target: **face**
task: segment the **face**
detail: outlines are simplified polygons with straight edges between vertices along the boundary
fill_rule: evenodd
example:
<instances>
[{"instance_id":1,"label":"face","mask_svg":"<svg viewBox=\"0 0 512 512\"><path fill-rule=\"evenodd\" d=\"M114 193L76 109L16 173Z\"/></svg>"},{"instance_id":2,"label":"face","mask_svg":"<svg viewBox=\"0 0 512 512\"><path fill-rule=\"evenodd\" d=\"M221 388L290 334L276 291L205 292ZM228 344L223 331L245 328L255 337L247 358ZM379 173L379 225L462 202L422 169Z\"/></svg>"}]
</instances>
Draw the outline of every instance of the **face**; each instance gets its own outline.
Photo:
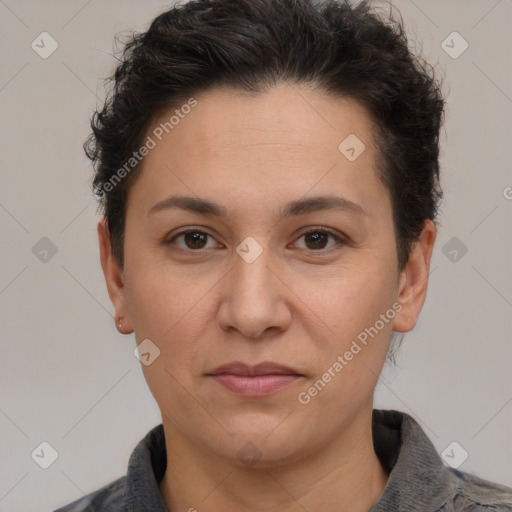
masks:
<instances>
[{"instance_id":1,"label":"face","mask_svg":"<svg viewBox=\"0 0 512 512\"><path fill-rule=\"evenodd\" d=\"M166 429L192 445L226 459L239 460L246 450L256 452L262 466L290 462L321 449L351 427L363 411L371 411L374 388L383 365L392 332L412 329L423 302L435 229L429 223L406 268L399 273L389 193L377 176L372 120L355 100L337 98L300 86L281 85L265 93L250 95L227 89L216 89L196 97L197 105L159 140L152 131L172 116L174 109L162 113L147 132L157 143L144 158L142 170L128 194L123 272L112 257L105 223L99 225L102 261L110 294L126 333L134 330L137 343L144 342L152 364L142 366L147 382L160 408ZM217 368L233 362L253 366L266 361L281 367L259 367L260 377L235 375L244 372L232 368L223 374Z\"/></svg>"}]
</instances>

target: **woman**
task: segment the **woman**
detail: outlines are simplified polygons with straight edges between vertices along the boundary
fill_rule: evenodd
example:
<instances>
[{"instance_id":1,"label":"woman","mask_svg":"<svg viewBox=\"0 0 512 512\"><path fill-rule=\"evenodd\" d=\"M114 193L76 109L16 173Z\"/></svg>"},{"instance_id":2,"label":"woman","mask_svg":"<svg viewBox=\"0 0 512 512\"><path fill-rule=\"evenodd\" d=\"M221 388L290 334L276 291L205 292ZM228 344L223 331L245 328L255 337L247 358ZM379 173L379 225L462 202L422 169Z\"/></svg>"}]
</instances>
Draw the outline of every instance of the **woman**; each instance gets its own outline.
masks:
<instances>
[{"instance_id":1,"label":"woman","mask_svg":"<svg viewBox=\"0 0 512 512\"><path fill-rule=\"evenodd\" d=\"M105 214L98 226L101 260L119 332L135 335L144 375L162 414L162 424L150 431L133 452L126 476L59 510L246 511L344 510L357 511L413 511L512 510L512 490L445 466L418 422L403 412L373 410L373 393L387 355L393 350L393 335L413 329L426 296L439 199L439 136L444 103L439 86L428 65L410 53L401 23L379 17L367 2L355 7L339 1L249 0L195 0L158 15L147 32L133 37L113 78L115 86L103 109L95 114L86 150L95 165L94 188Z\"/></svg>"}]
</instances>

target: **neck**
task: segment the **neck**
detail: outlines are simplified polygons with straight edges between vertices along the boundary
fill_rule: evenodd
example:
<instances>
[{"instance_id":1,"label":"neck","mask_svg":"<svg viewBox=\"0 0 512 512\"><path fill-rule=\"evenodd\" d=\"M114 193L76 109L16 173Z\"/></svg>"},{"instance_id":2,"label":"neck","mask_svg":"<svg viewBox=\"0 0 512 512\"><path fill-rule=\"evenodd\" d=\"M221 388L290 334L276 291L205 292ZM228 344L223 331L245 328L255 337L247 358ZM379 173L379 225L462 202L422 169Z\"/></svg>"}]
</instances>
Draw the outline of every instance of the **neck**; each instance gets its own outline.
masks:
<instances>
[{"instance_id":1,"label":"neck","mask_svg":"<svg viewBox=\"0 0 512 512\"><path fill-rule=\"evenodd\" d=\"M349 510L353 512L368 512L381 495L389 477L376 456L373 446L370 409L361 414L341 435L316 453L290 465L277 465L262 469L241 467L211 453L200 451L178 432L172 422L164 422L167 456L167 470L160 484L160 490L169 512L188 511L212 512L221 510L243 512L264 511L273 512L293 512L301 510Z\"/></svg>"}]
</instances>

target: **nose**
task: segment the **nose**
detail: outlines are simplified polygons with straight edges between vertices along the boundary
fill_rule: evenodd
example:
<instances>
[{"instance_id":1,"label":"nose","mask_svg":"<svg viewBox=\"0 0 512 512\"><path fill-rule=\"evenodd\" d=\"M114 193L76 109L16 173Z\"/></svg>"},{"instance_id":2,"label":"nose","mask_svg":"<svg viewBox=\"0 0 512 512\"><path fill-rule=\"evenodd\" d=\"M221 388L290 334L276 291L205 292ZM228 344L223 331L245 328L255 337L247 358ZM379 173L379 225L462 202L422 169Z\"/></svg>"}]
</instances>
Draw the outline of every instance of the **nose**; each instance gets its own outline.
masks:
<instances>
[{"instance_id":1,"label":"nose","mask_svg":"<svg viewBox=\"0 0 512 512\"><path fill-rule=\"evenodd\" d=\"M218 311L218 321L221 328L228 331L235 331L247 338L257 339L271 331L282 332L290 327L292 316L289 299L290 292L283 283L283 279L276 276L279 272L273 263L267 247L256 260L250 263L237 255L234 259L234 267L224 282L223 299Z\"/></svg>"}]
</instances>

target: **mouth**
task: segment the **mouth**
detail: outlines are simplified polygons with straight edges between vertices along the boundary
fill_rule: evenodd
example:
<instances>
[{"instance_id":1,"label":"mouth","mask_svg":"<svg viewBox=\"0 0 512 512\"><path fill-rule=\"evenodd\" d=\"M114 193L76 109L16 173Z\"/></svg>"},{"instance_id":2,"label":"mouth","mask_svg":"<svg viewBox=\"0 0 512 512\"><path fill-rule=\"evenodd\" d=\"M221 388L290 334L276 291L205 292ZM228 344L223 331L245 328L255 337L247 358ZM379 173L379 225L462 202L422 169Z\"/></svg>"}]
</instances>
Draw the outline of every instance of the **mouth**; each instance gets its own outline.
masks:
<instances>
[{"instance_id":1,"label":"mouth","mask_svg":"<svg viewBox=\"0 0 512 512\"><path fill-rule=\"evenodd\" d=\"M305 376L292 368L271 362L264 362L253 366L238 362L234 362L219 367L207 374L207 376L226 389L233 393L247 397L261 397L273 394L304 378Z\"/></svg>"}]
</instances>

